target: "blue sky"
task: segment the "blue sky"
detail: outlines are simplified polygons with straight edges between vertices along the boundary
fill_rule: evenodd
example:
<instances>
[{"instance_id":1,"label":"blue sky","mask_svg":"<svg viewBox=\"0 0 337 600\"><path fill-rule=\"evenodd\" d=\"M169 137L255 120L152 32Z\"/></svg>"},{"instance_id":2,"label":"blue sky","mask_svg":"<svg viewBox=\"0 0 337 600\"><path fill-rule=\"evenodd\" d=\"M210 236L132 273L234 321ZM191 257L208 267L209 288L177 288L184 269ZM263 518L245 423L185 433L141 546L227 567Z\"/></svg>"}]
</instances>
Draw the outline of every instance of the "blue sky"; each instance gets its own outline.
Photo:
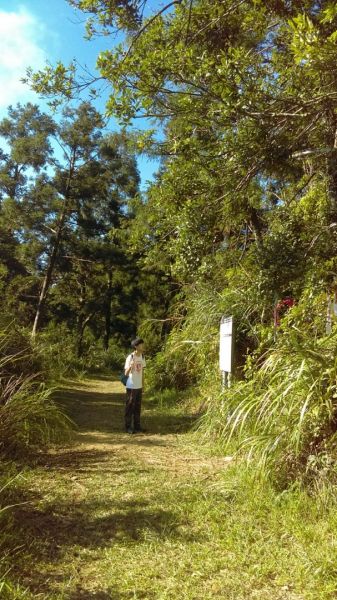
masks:
<instances>
[{"instance_id":1,"label":"blue sky","mask_svg":"<svg viewBox=\"0 0 337 600\"><path fill-rule=\"evenodd\" d=\"M40 98L19 80L25 75L28 65L36 70L42 68L47 61L53 64L60 60L67 65L74 57L82 66L86 65L93 72L97 55L102 50L111 46L114 42L108 38L100 38L89 42L84 39L85 27L85 15L71 8L65 0L0 0L0 118L6 115L8 105L30 101L38 103L45 109L45 104ZM146 187L146 181L151 180L153 173L157 167L157 163L142 156L138 161L142 182L142 188ZM97 102L95 107L99 110L104 111L104 100ZM111 128L116 127L111 121Z\"/></svg>"}]
</instances>

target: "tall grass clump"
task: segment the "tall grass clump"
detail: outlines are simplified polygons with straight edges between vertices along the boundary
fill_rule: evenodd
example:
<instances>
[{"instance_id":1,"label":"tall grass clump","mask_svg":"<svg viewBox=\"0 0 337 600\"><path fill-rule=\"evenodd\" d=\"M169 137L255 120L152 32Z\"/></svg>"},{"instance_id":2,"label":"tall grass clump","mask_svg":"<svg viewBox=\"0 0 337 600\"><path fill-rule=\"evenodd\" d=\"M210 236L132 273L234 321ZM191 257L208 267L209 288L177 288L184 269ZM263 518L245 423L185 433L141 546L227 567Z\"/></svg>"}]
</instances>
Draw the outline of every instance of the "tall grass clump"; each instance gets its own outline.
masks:
<instances>
[{"instance_id":1,"label":"tall grass clump","mask_svg":"<svg viewBox=\"0 0 337 600\"><path fill-rule=\"evenodd\" d=\"M0 452L10 456L25 453L27 449L40 448L62 440L70 434L71 429L69 420L51 398L52 388L46 388L44 383L36 381L33 377L12 377L0 384Z\"/></svg>"},{"instance_id":2,"label":"tall grass clump","mask_svg":"<svg viewBox=\"0 0 337 600\"><path fill-rule=\"evenodd\" d=\"M46 375L39 354L31 344L29 335L12 324L0 330L0 534L0 597L6 600L28 597L25 589L13 580L12 575L13 567L24 546L21 533L12 517L14 507L21 504L24 496L17 485L22 465L28 457L52 443L69 439L73 425L51 398L53 390L45 380Z\"/></svg>"},{"instance_id":3,"label":"tall grass clump","mask_svg":"<svg viewBox=\"0 0 337 600\"><path fill-rule=\"evenodd\" d=\"M12 457L26 453L28 449L39 448L69 436L71 429L70 421L51 398L52 390L43 380L43 376L38 370L39 362L24 336L19 338L17 333L7 330L0 333L0 454ZM13 335L16 342L16 351L13 350Z\"/></svg>"},{"instance_id":4,"label":"tall grass clump","mask_svg":"<svg viewBox=\"0 0 337 600\"><path fill-rule=\"evenodd\" d=\"M337 331L321 337L313 337L312 332L292 326L285 329L270 349L249 370L247 378L220 392L217 400L208 403L208 407L200 422L200 429L209 436L216 437L227 447L231 447L278 480L285 483L304 476L310 478L329 471L329 477L336 478L337 474L332 457L336 447L337 417Z\"/></svg>"}]
</instances>

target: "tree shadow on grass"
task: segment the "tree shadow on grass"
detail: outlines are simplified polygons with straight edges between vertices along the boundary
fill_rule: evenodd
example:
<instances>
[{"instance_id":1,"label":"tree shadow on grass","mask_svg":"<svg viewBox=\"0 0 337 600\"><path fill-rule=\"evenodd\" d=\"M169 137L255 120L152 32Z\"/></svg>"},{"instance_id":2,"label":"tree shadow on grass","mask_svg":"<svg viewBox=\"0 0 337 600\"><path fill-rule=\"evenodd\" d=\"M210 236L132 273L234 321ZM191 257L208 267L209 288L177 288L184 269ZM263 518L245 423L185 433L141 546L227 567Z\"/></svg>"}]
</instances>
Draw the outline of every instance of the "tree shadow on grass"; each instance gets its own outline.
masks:
<instances>
[{"instance_id":1,"label":"tree shadow on grass","mask_svg":"<svg viewBox=\"0 0 337 600\"><path fill-rule=\"evenodd\" d=\"M152 412L146 411L146 406L143 417L143 422L147 432L159 435L174 434L180 434L185 433L191 430L196 422L197 418L192 415L176 415L168 413L162 413L155 411Z\"/></svg>"},{"instance_id":2,"label":"tree shadow on grass","mask_svg":"<svg viewBox=\"0 0 337 600\"><path fill-rule=\"evenodd\" d=\"M52 567L49 578L41 578L41 570L38 565L48 564L53 565L62 564L72 556L75 560L85 552L99 550L120 544L133 546L144 543L144 539L177 540L182 543L198 539L186 530L186 522L182 523L179 515L174 509L158 508L143 500L138 501L124 500L103 502L99 499L91 500L83 498L73 503L69 501L60 501L42 508L28 504L12 507L11 518L16 531L20 533L21 540L26 546L28 539L29 562L19 566L20 577L29 577L29 586L31 593L45 593L47 598L52 589L55 570ZM127 593L118 595L113 591L88 592L79 590L69 595L71 599L92 598L130 598ZM61 579L66 580L67 568L66 564L62 568ZM20 543L18 534L15 539ZM145 598L152 598L148 594ZM142 597L140 591L138 597Z\"/></svg>"},{"instance_id":3,"label":"tree shadow on grass","mask_svg":"<svg viewBox=\"0 0 337 600\"><path fill-rule=\"evenodd\" d=\"M39 560L58 558L69 548L78 547L89 549L109 547L115 543L142 542L144 535L150 535L155 538L191 541L191 536L181 532L180 527L182 525L176 512L170 509L154 508L145 501L115 502L113 508L109 502L103 503L97 501L91 502L83 498L73 503L51 504L42 509L27 505L15 507L12 513L12 517L16 522L26 539L35 540L34 553Z\"/></svg>"},{"instance_id":4,"label":"tree shadow on grass","mask_svg":"<svg viewBox=\"0 0 337 600\"><path fill-rule=\"evenodd\" d=\"M93 380L94 381L100 380L103 381L114 382L118 381L119 383L119 375L118 371L110 371L112 372L104 373L95 372L89 373L87 374L86 379L89 381Z\"/></svg>"},{"instance_id":5,"label":"tree shadow on grass","mask_svg":"<svg viewBox=\"0 0 337 600\"><path fill-rule=\"evenodd\" d=\"M87 474L90 472L98 474L103 473L106 468L107 471L116 472L114 459L116 456L116 465L120 457L117 456L117 452L110 449L87 448L83 449L77 446L69 445L65 448L58 448L56 453L42 451L28 456L24 458L23 457L15 459L15 464L18 471L24 470L27 466L41 470L59 473L68 473L75 475L81 472Z\"/></svg>"},{"instance_id":6,"label":"tree shadow on grass","mask_svg":"<svg viewBox=\"0 0 337 600\"><path fill-rule=\"evenodd\" d=\"M32 594L43 592L47 598L53 589L53 575L46 579L41 576L39 566L49 562L54 565L62 564L70 554L81 556L83 551L94 551L120 544L141 544L146 538L179 540L183 543L197 539L180 520L180 514L171 507L166 508L166 499L159 490L155 508L146 502L104 499L98 494L98 499L91 499L86 496L85 479L76 481L78 474L91 473L110 479L112 485L118 485L118 476L130 472L130 468L136 469L139 474L146 473L152 470L128 462L126 455L121 463L121 444L143 447L164 446L168 443L164 436L168 433L180 433L191 428L194 420L188 416L182 416L144 405L143 422L149 434L130 436L123 432L125 394L117 392L98 392L80 384L73 383L55 393L55 400L78 426L79 437L86 444L92 443L93 447L81 446L61 448L55 453L40 454L37 459L37 468L63 473L75 481L69 497L64 500L59 498L46 506L42 496L35 490L23 490L20 500L25 503L11 509L12 528L18 533L16 537L17 545L27 548L31 556L27 563L17 568L21 575L26 571L29 578ZM155 597L151 591L135 590L131 592L121 592L111 589L93 591L78 587L73 591L69 590L68 600L126 600L135 597L151 600ZM66 578L67 566L61 568ZM36 567L32 566L32 558Z\"/></svg>"},{"instance_id":7,"label":"tree shadow on grass","mask_svg":"<svg viewBox=\"0 0 337 600\"><path fill-rule=\"evenodd\" d=\"M80 431L91 431L96 430L110 433L120 431L124 420L124 403L125 399L124 394L118 393L101 393L94 391L87 391L82 389L72 388L58 390L54 395L54 399L77 426Z\"/></svg>"},{"instance_id":8,"label":"tree shadow on grass","mask_svg":"<svg viewBox=\"0 0 337 600\"><path fill-rule=\"evenodd\" d=\"M136 469L138 474L143 475L150 472L151 468L141 468L137 465L128 464L124 458L122 462L118 449L114 450L101 450L94 448L83 450L77 448L75 449L66 449L55 454L44 454L34 459L34 465L48 472L62 473L72 475L75 481L79 475L85 475L85 479L91 475L104 477L108 476L111 478L125 474L129 476L131 469ZM89 436L85 435L85 442L91 441L97 443L97 438L95 435ZM85 484L85 480L81 479L81 482Z\"/></svg>"},{"instance_id":9,"label":"tree shadow on grass","mask_svg":"<svg viewBox=\"0 0 337 600\"><path fill-rule=\"evenodd\" d=\"M76 425L80 432L91 431L98 431L102 433L119 433L124 432L124 419L125 393L116 392L106 393L83 389L82 382L75 386L75 382L71 382L69 387L58 390L54 396L55 400ZM143 401L142 422L148 433L163 435L170 433L183 433L189 431L196 421L197 417L189 415L173 414L171 410L164 411L152 406L147 406L146 397Z\"/></svg>"}]
</instances>

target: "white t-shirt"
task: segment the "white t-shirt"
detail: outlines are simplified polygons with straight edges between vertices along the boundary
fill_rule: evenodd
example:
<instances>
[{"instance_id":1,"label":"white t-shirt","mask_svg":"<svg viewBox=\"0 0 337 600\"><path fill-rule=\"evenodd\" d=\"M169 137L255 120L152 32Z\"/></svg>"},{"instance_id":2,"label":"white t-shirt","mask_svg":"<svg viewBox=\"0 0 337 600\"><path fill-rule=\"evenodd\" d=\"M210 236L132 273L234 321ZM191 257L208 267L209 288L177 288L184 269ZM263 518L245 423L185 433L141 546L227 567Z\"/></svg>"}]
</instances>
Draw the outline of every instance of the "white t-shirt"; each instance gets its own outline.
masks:
<instances>
[{"instance_id":1,"label":"white t-shirt","mask_svg":"<svg viewBox=\"0 0 337 600\"><path fill-rule=\"evenodd\" d=\"M135 353L131 353L126 359L125 366L125 370L129 369L132 359L134 364L131 371L130 371L126 385L126 388L133 389L138 389L142 388L143 380L143 369L146 365L145 359L143 355L139 356L138 357Z\"/></svg>"}]
</instances>

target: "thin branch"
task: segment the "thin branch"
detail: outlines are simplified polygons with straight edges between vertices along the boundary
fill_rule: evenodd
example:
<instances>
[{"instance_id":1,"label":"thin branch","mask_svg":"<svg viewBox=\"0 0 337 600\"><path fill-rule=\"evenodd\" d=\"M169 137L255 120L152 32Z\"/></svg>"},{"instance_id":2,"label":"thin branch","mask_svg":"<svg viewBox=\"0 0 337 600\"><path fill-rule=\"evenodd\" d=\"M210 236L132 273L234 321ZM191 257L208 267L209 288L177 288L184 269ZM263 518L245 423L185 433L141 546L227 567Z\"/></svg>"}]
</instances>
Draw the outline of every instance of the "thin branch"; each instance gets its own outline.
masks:
<instances>
[{"instance_id":1,"label":"thin branch","mask_svg":"<svg viewBox=\"0 0 337 600\"><path fill-rule=\"evenodd\" d=\"M309 124L309 125L302 130L298 135L293 138L293 142L290 147L291 148L293 148L295 144L299 140L315 126L316 122L320 119L321 115L319 112L314 118Z\"/></svg>"},{"instance_id":2,"label":"thin branch","mask_svg":"<svg viewBox=\"0 0 337 600\"><path fill-rule=\"evenodd\" d=\"M209 23L208 23L198 31L197 31L191 39L192 42L200 33L204 31L208 28L212 26L223 18L227 17L230 13L235 11L240 5L245 3L247 1L245 0L239 0L236 5L232 6L224 15L222 15L216 19L214 19Z\"/></svg>"},{"instance_id":3,"label":"thin branch","mask_svg":"<svg viewBox=\"0 0 337 600\"><path fill-rule=\"evenodd\" d=\"M96 310L94 311L93 311L84 319L83 324L83 330L89 322L94 316L96 314Z\"/></svg>"},{"instance_id":4,"label":"thin branch","mask_svg":"<svg viewBox=\"0 0 337 600\"><path fill-rule=\"evenodd\" d=\"M92 260L86 259L85 259L70 255L62 255L61 258L68 259L80 262L84 262L94 264L97 262Z\"/></svg>"},{"instance_id":5,"label":"thin branch","mask_svg":"<svg viewBox=\"0 0 337 600\"><path fill-rule=\"evenodd\" d=\"M7 510L12 509L12 508L28 504L32 504L33 501L31 500L27 501L26 501L9 505L7 505L4 507L0 509L0 514Z\"/></svg>"},{"instance_id":6,"label":"thin branch","mask_svg":"<svg viewBox=\"0 0 337 600\"><path fill-rule=\"evenodd\" d=\"M129 47L126 52L121 63L122 64L126 59L129 55L134 45L138 39L144 32L153 22L156 19L167 10L174 5L180 5L182 2L182 0L174 0L168 4L161 9L161 10L148 20L145 24L137 33L132 40Z\"/></svg>"},{"instance_id":7,"label":"thin branch","mask_svg":"<svg viewBox=\"0 0 337 600\"><path fill-rule=\"evenodd\" d=\"M302 106L299 110L292 113L284 112L250 112L246 110L242 111L242 112L248 116L252 116L261 118L262 117L301 117L301 118L305 117L310 116L310 113L300 113L301 109L302 110Z\"/></svg>"},{"instance_id":8,"label":"thin branch","mask_svg":"<svg viewBox=\"0 0 337 600\"><path fill-rule=\"evenodd\" d=\"M262 159L257 162L252 166L244 177L242 177L240 181L234 189L235 190L230 190L226 192L214 200L215 201L210 204L215 205L226 198L230 195L242 190L258 172L260 167L263 165L265 158L264 156Z\"/></svg>"},{"instance_id":9,"label":"thin branch","mask_svg":"<svg viewBox=\"0 0 337 600\"><path fill-rule=\"evenodd\" d=\"M311 180L315 177L316 173L312 173L301 187L297 190L296 191L294 195L286 202L287 206L289 206L303 191L309 184Z\"/></svg>"},{"instance_id":10,"label":"thin branch","mask_svg":"<svg viewBox=\"0 0 337 600\"><path fill-rule=\"evenodd\" d=\"M243 247L242 252L238 260L238 263L241 263L243 257L246 251L247 246L248 242L248 234L249 230L248 223L246 223L245 232L245 236L244 243Z\"/></svg>"},{"instance_id":11,"label":"thin branch","mask_svg":"<svg viewBox=\"0 0 337 600\"><path fill-rule=\"evenodd\" d=\"M313 238L304 256L304 258L307 258L308 255L313 246L314 246L316 242L319 238L326 230L333 229L337 227L337 223L331 223L330 225L326 226L324 226L320 232Z\"/></svg>"},{"instance_id":12,"label":"thin branch","mask_svg":"<svg viewBox=\"0 0 337 600\"><path fill-rule=\"evenodd\" d=\"M45 224L42 224L43 227L49 231L52 232L53 235L56 235L57 231L56 233L56 230L49 226Z\"/></svg>"},{"instance_id":13,"label":"thin branch","mask_svg":"<svg viewBox=\"0 0 337 600\"><path fill-rule=\"evenodd\" d=\"M172 316L168 318L164 319L154 318L149 318L145 319L144 323L162 323L174 321L180 321L185 317L182 315L175 315L177 316Z\"/></svg>"}]
</instances>

